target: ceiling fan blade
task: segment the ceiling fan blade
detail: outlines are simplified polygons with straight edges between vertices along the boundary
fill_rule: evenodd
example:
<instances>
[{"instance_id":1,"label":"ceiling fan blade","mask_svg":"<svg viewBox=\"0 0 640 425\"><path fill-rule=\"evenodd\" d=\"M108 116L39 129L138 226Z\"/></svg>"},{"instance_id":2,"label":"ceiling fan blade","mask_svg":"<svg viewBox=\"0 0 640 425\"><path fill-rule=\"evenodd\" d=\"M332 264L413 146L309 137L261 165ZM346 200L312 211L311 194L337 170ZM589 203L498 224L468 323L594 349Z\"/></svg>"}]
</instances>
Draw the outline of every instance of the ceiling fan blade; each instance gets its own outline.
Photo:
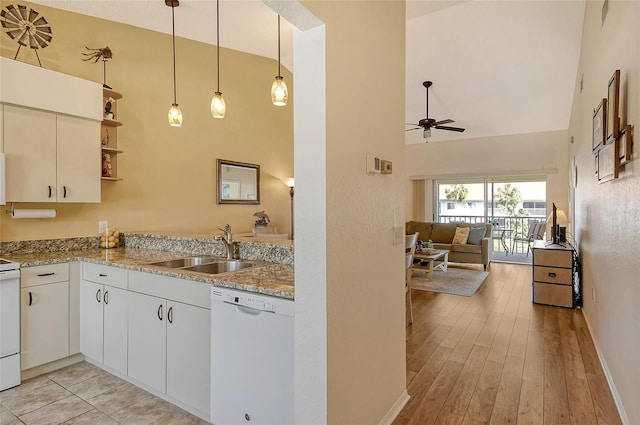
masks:
<instances>
[{"instance_id":1,"label":"ceiling fan blade","mask_svg":"<svg viewBox=\"0 0 640 425\"><path fill-rule=\"evenodd\" d=\"M463 128L456 127L442 126L436 125L435 128L437 129L453 131L459 132L463 132L466 130Z\"/></svg>"},{"instance_id":2,"label":"ceiling fan blade","mask_svg":"<svg viewBox=\"0 0 640 425\"><path fill-rule=\"evenodd\" d=\"M446 119L444 120L443 120L435 122L435 125L439 125L451 123L455 122L455 121L450 119Z\"/></svg>"},{"instance_id":3,"label":"ceiling fan blade","mask_svg":"<svg viewBox=\"0 0 640 425\"><path fill-rule=\"evenodd\" d=\"M416 127L414 128L413 128L405 130L405 132L415 130L421 129L423 127Z\"/></svg>"}]
</instances>

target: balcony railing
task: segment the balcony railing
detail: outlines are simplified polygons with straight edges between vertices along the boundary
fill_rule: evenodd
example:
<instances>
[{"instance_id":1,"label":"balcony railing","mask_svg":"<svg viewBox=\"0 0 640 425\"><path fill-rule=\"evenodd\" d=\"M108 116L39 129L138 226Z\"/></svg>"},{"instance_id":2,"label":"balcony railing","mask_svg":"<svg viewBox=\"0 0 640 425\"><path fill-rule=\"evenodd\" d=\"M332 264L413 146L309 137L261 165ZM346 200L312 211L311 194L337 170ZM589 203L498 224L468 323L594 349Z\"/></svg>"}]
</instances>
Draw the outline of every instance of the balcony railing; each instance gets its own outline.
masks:
<instances>
[{"instance_id":1,"label":"balcony railing","mask_svg":"<svg viewBox=\"0 0 640 425\"><path fill-rule=\"evenodd\" d=\"M514 242L514 237L526 237L531 222L536 221L546 221L546 216L505 216L493 217L488 220L483 216L475 216L441 215L439 221L446 223L452 222L477 223L482 223L493 222L492 246L493 251L502 252L527 253L527 242Z\"/></svg>"}]
</instances>

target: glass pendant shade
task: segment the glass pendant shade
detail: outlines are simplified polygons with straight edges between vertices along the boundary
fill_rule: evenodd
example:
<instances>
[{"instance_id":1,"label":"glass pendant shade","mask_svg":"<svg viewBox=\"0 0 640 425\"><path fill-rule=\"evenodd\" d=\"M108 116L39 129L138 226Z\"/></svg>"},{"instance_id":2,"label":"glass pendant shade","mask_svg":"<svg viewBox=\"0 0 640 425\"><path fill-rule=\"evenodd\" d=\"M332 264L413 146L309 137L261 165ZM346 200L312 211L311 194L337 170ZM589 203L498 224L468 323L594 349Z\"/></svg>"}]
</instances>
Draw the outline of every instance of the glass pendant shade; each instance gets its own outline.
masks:
<instances>
[{"instance_id":1,"label":"glass pendant shade","mask_svg":"<svg viewBox=\"0 0 640 425\"><path fill-rule=\"evenodd\" d=\"M174 103L170 108L168 114L168 121L170 126L175 127L180 127L182 124L183 120L183 116L181 110L178 105L179 104Z\"/></svg>"},{"instance_id":2,"label":"glass pendant shade","mask_svg":"<svg viewBox=\"0 0 640 425\"><path fill-rule=\"evenodd\" d=\"M272 85L271 92L272 103L277 106L286 106L288 99L288 91L286 83L282 76L276 76L274 81Z\"/></svg>"},{"instance_id":3,"label":"glass pendant shade","mask_svg":"<svg viewBox=\"0 0 640 425\"><path fill-rule=\"evenodd\" d=\"M217 118L224 118L226 111L226 105L221 92L216 91L212 99L211 104L211 113L212 117Z\"/></svg>"}]
</instances>

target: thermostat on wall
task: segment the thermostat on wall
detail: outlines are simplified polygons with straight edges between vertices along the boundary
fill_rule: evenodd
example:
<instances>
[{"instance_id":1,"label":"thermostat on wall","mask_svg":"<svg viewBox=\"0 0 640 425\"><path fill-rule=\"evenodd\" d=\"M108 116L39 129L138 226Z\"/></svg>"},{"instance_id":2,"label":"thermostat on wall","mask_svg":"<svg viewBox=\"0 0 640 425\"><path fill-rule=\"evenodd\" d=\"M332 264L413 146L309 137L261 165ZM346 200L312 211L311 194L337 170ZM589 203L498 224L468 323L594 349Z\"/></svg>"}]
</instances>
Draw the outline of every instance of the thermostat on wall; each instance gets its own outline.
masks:
<instances>
[{"instance_id":1,"label":"thermostat on wall","mask_svg":"<svg viewBox=\"0 0 640 425\"><path fill-rule=\"evenodd\" d=\"M372 154L368 153L366 155L366 170L367 174L373 175L377 174L381 174L382 163L381 159Z\"/></svg>"}]
</instances>

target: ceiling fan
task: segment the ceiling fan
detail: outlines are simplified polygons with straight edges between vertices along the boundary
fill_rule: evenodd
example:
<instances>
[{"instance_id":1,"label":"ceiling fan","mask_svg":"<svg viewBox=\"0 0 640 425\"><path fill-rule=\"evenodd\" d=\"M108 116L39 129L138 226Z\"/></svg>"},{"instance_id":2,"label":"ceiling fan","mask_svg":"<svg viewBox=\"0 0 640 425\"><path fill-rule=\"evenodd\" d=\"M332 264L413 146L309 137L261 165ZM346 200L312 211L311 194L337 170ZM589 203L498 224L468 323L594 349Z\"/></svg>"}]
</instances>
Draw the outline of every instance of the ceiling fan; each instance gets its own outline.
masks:
<instances>
[{"instance_id":1,"label":"ceiling fan","mask_svg":"<svg viewBox=\"0 0 640 425\"><path fill-rule=\"evenodd\" d=\"M447 126L443 125L455 122L454 120L448 119L438 121L432 118L429 118L428 105L429 107L429 95L428 97L429 88L433 83L430 81L424 81L423 85L426 89L426 117L418 121L417 127L406 130L404 131L410 131L419 129L423 129L423 137L426 139L431 136L431 128L459 132L464 132L465 128ZM414 125L416 124L409 123L405 125Z\"/></svg>"}]
</instances>

